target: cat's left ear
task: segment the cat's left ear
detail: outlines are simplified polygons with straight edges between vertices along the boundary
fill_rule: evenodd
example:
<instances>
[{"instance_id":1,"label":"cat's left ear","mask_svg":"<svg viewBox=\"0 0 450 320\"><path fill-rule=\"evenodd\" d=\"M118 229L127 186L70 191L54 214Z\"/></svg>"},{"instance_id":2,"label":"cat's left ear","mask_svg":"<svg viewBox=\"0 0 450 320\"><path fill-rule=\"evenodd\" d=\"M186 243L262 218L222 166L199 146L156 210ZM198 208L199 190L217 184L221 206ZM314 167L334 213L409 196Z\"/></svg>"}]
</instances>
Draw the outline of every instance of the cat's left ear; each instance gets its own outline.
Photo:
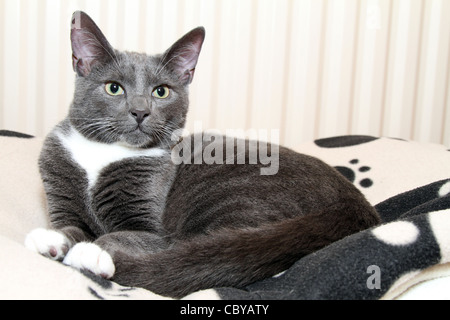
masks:
<instances>
[{"instance_id":1,"label":"cat's left ear","mask_svg":"<svg viewBox=\"0 0 450 320\"><path fill-rule=\"evenodd\" d=\"M163 56L162 65L166 65L172 69L179 77L180 81L186 86L192 82L197 62L205 37L205 29L202 27L198 27L189 32L168 49Z\"/></svg>"}]
</instances>

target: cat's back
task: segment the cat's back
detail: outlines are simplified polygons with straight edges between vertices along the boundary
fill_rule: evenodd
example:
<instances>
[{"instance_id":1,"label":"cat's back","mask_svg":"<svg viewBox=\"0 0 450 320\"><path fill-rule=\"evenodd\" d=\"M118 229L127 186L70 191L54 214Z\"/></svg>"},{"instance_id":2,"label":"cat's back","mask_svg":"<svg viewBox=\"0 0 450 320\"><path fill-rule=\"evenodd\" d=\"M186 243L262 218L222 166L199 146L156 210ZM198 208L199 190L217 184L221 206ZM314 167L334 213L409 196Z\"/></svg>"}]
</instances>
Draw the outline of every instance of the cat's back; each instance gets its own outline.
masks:
<instances>
[{"instance_id":1,"label":"cat's back","mask_svg":"<svg viewBox=\"0 0 450 320\"><path fill-rule=\"evenodd\" d=\"M225 227L229 228L254 227L264 223L311 213L322 209L346 198L360 199L365 202L364 198L355 187L333 168L313 157L295 152L285 147L270 144L265 148L254 148L254 141L234 139L234 148L227 147L227 137L222 137L222 145L216 142L216 148L211 147L211 143L203 143L202 147L195 150L194 136L190 136L191 148L190 161L180 164L173 184L168 196L166 211L163 221L167 229L185 237ZM222 163L208 163L207 156L214 156L216 161L222 157ZM239 149L239 142L244 144L245 148Z\"/></svg>"}]
</instances>

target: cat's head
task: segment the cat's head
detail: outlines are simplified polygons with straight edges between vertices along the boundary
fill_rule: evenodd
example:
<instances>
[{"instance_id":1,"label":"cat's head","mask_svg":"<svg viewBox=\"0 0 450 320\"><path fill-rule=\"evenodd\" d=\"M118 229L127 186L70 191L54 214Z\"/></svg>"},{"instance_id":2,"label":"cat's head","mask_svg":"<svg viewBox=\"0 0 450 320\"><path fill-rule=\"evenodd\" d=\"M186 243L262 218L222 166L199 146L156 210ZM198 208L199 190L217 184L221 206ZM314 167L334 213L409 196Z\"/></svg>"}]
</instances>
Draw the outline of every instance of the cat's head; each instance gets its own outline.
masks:
<instances>
[{"instance_id":1,"label":"cat's head","mask_svg":"<svg viewBox=\"0 0 450 320\"><path fill-rule=\"evenodd\" d=\"M192 81L199 54L205 37L205 30L201 27L194 29L179 40L161 55L152 56L138 53L122 52L114 49L90 17L82 12L75 12L72 18L71 38L73 67L77 75L74 100L69 112L70 122L79 132L89 139L106 143L120 143L131 147L146 148L155 146L164 147L170 146L172 132L184 127L188 108L188 86Z\"/></svg>"}]
</instances>

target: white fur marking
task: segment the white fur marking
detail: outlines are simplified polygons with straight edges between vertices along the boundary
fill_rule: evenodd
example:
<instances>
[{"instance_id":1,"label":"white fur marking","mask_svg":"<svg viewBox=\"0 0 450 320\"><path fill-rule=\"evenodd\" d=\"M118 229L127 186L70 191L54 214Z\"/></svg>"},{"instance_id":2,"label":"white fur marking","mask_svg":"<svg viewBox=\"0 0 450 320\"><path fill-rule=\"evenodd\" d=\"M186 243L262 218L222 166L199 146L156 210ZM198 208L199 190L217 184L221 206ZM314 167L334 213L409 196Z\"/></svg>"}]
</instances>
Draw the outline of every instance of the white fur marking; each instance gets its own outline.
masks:
<instances>
[{"instance_id":1,"label":"white fur marking","mask_svg":"<svg viewBox=\"0 0 450 320\"><path fill-rule=\"evenodd\" d=\"M63 263L78 269L86 269L96 274L108 279L114 275L115 271L115 267L113 261L111 257L107 252L103 250L98 246L92 243L81 242L75 245L68 253L64 259Z\"/></svg>"},{"instance_id":2,"label":"white fur marking","mask_svg":"<svg viewBox=\"0 0 450 320\"><path fill-rule=\"evenodd\" d=\"M46 256L54 260L58 260L62 259L67 252L69 248L69 241L66 236L59 232L53 230L49 230L41 228L38 228L33 230L26 236L25 241L25 247L30 250Z\"/></svg>"},{"instance_id":3,"label":"white fur marking","mask_svg":"<svg viewBox=\"0 0 450 320\"><path fill-rule=\"evenodd\" d=\"M75 161L86 171L90 187L94 186L101 170L110 164L127 158L140 157L162 157L167 152L164 150L159 148L143 149L132 148L117 144L107 144L91 141L84 137L79 132L72 128L70 134L66 136L61 131L57 134L66 149L70 151L73 159Z\"/></svg>"}]
</instances>

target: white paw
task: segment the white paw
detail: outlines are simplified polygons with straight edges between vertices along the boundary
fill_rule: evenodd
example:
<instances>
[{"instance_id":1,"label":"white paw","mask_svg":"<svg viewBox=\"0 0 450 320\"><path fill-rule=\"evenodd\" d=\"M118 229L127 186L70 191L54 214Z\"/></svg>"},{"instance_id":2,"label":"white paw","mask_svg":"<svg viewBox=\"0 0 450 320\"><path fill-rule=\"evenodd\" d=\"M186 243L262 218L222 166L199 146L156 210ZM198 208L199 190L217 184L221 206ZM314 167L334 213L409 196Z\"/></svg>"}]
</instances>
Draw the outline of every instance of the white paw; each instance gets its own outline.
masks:
<instances>
[{"instance_id":1,"label":"white paw","mask_svg":"<svg viewBox=\"0 0 450 320\"><path fill-rule=\"evenodd\" d=\"M98 246L92 243L81 242L76 244L67 254L63 261L64 264L71 266L78 269L86 269L96 274L108 279L114 275L115 271L115 267L112 259L110 255L105 251Z\"/></svg>"},{"instance_id":2,"label":"white paw","mask_svg":"<svg viewBox=\"0 0 450 320\"><path fill-rule=\"evenodd\" d=\"M40 228L37 228L32 231L26 236L25 241L25 246L30 250L41 254L51 259L56 260L61 260L65 256L68 251L70 246L70 242L65 235L57 231Z\"/></svg>"}]
</instances>

